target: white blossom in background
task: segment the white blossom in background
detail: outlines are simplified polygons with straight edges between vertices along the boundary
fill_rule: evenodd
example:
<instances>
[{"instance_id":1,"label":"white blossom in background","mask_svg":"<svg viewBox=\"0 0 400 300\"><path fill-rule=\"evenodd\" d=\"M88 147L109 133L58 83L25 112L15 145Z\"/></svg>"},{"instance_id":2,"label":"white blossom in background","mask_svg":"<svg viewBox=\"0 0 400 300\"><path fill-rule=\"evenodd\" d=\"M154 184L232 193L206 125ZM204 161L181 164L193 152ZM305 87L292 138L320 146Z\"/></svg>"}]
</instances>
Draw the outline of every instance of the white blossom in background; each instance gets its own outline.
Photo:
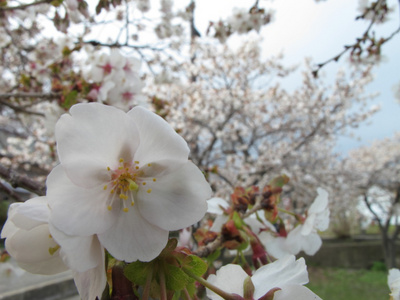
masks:
<instances>
[{"instance_id":1,"label":"white blossom in background","mask_svg":"<svg viewBox=\"0 0 400 300\"><path fill-rule=\"evenodd\" d=\"M306 264L303 258L296 260L294 255L284 257L262 267L255 271L251 278L254 288L253 299L259 299L275 288L279 289L274 294L274 300L290 300L294 299L301 300L315 300L322 299L303 285L308 283L308 276ZM235 293L242 297L244 296L243 284L248 275L239 265L228 264L220 268L215 275L209 275L207 281L228 293ZM207 288L207 295L210 299L215 300L224 299Z\"/></svg>"},{"instance_id":2,"label":"white blossom in background","mask_svg":"<svg viewBox=\"0 0 400 300\"><path fill-rule=\"evenodd\" d=\"M137 260L148 261L156 257L166 245L169 231L185 228L200 220L204 215L207 209L206 199L210 198L211 190L202 173L188 158L189 150L185 141L159 116L141 107L136 107L127 113L113 107L95 103L74 105L70 110L70 114L63 115L56 125L56 137L58 154L61 164L52 170L47 181L47 194L52 212L51 223L65 234L73 236L89 236L97 234L100 242L115 258L129 262Z\"/></svg>"},{"instance_id":3,"label":"white blossom in background","mask_svg":"<svg viewBox=\"0 0 400 300\"><path fill-rule=\"evenodd\" d=\"M391 293L390 294L390 300L400 300L400 270L398 269L394 269L394 268L389 270L388 279L388 285L390 289Z\"/></svg>"},{"instance_id":4,"label":"white blossom in background","mask_svg":"<svg viewBox=\"0 0 400 300\"><path fill-rule=\"evenodd\" d=\"M308 255L314 255L320 248L322 244L322 241L317 231L324 231L328 229L329 225L329 215L330 213L328 203L328 194L323 188L317 188L318 195L307 212L307 216L304 223L298 226L289 233L286 240L286 247L294 254L304 251Z\"/></svg>"},{"instance_id":5,"label":"white blossom in background","mask_svg":"<svg viewBox=\"0 0 400 300\"><path fill-rule=\"evenodd\" d=\"M100 102L109 104L127 111L135 105L144 104L146 99L142 93L142 89L144 85L139 75L140 67L141 64L139 60L133 57L127 57L121 54L120 49L112 48L109 54L98 51L94 51L90 54L86 63L87 66L84 72L84 78L90 82L98 84L98 87L93 88L87 96Z\"/></svg>"},{"instance_id":6,"label":"white blossom in background","mask_svg":"<svg viewBox=\"0 0 400 300\"><path fill-rule=\"evenodd\" d=\"M264 219L262 223L261 223L254 218L249 218L245 221L251 227L253 232L258 235L268 254L276 258L281 258L289 254L296 255L302 251L303 251L308 255L314 255L320 248L322 244L322 240L317 231L324 231L328 229L329 223L329 216L330 212L328 204L328 193L322 188L317 189L318 195L308 210L304 222L288 232L287 236L282 236L279 234L271 223ZM263 219L260 215L258 219Z\"/></svg>"}]
</instances>

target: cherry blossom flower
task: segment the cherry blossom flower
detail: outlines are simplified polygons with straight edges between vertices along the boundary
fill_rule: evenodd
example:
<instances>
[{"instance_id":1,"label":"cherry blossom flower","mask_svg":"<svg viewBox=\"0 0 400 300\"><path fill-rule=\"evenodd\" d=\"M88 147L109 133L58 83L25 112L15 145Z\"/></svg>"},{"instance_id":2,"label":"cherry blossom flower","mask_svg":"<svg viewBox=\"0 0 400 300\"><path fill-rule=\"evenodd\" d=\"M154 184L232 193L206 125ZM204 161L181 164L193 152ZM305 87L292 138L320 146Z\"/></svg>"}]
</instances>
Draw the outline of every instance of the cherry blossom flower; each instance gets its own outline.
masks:
<instances>
[{"instance_id":1,"label":"cherry blossom flower","mask_svg":"<svg viewBox=\"0 0 400 300\"><path fill-rule=\"evenodd\" d=\"M70 269L73 271L75 283L82 299L86 300L100 298L106 284L106 279L104 261L104 250L95 236L86 237L72 236L67 236L48 223L50 212L46 197L39 197L28 200L24 203L15 203L10 206L8 214L8 218L1 233L1 237L6 239L5 245L7 251L17 262L21 268L31 273L47 275L55 274L66 271Z\"/></svg>"},{"instance_id":2,"label":"cherry blossom flower","mask_svg":"<svg viewBox=\"0 0 400 300\"><path fill-rule=\"evenodd\" d=\"M166 245L169 231L185 228L200 220L204 215L207 209L206 199L210 197L211 190L202 173L188 158L189 150L185 141L159 116L141 107L136 107L127 113L115 108L95 103L74 105L69 113L62 116L56 126L57 148L61 164L52 171L47 180L47 193L52 211L51 223L63 233L73 236L89 236L97 234L100 242L115 258L129 262L137 260L148 261L154 259Z\"/></svg>"},{"instance_id":3,"label":"cherry blossom flower","mask_svg":"<svg viewBox=\"0 0 400 300\"><path fill-rule=\"evenodd\" d=\"M262 215L258 216L258 220L254 218L248 218L246 221L254 233L258 234L260 240L265 247L268 254L276 258L281 258L290 254L297 255L300 251L304 251L308 255L314 255L320 248L322 244L322 241L317 231L323 231L327 229L329 225L329 220L328 193L323 189L318 187L317 191L318 195L308 210L304 224L299 225L289 232L287 236L280 236L272 224L266 220ZM262 223L257 221L261 219Z\"/></svg>"},{"instance_id":4,"label":"cherry blossom flower","mask_svg":"<svg viewBox=\"0 0 400 300\"><path fill-rule=\"evenodd\" d=\"M329 226L329 215L330 213L328 205L328 192L321 188L317 188L318 195L308 210L307 217L304 224L298 226L287 235L286 245L287 249L291 249L292 253L296 254L302 251L309 255L314 255L318 251L322 244L322 241L317 231L325 231Z\"/></svg>"},{"instance_id":5,"label":"cherry blossom flower","mask_svg":"<svg viewBox=\"0 0 400 300\"><path fill-rule=\"evenodd\" d=\"M296 261L294 255L290 255L260 268L251 276L251 280L254 286L254 290L253 299L259 299L272 290L277 289L274 295L274 300L287 300L291 299L306 300L316 300L320 298L307 288L302 285L308 283L308 275L304 259L301 258ZM240 266L229 264L220 268L215 275L209 275L207 281L228 293L233 293L243 297L244 293L243 284L248 275ZM223 299L207 288L207 295L211 300Z\"/></svg>"},{"instance_id":6,"label":"cherry blossom flower","mask_svg":"<svg viewBox=\"0 0 400 300\"><path fill-rule=\"evenodd\" d=\"M391 298L389 299L394 300L400 300L400 270L398 269L391 269L389 270L388 279L388 284L391 292L390 294Z\"/></svg>"},{"instance_id":7,"label":"cherry blossom flower","mask_svg":"<svg viewBox=\"0 0 400 300\"><path fill-rule=\"evenodd\" d=\"M1 233L1 238L6 238L5 245L7 251L17 262L20 267L25 270L32 273L49 275L59 273L69 269L63 262L59 254L59 246L50 234L48 223L48 218L49 212L46 203L45 197L37 197L22 203L15 203L10 206L8 213L8 217Z\"/></svg>"}]
</instances>

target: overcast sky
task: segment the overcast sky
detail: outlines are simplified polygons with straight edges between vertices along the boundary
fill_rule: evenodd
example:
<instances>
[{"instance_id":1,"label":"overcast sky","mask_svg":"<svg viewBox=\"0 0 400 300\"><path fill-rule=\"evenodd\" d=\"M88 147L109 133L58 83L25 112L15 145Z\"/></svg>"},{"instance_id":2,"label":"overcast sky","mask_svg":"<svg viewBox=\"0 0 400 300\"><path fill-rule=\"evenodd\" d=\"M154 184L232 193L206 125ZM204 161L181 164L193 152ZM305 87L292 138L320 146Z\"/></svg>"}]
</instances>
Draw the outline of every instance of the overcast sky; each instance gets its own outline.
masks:
<instances>
[{"instance_id":1,"label":"overcast sky","mask_svg":"<svg viewBox=\"0 0 400 300\"><path fill-rule=\"evenodd\" d=\"M264 7L276 8L274 22L263 29L260 33L264 39L265 56L283 51L288 64L302 62L304 57L312 57L315 62L323 62L339 53L344 45L354 43L356 37L361 36L368 24L362 21L355 22L355 17L358 13L358 0L328 0L317 3L313 0L261 0L260 4ZM365 145L376 139L392 136L394 132L400 131L400 104L394 97L393 87L400 82L400 35L398 35L383 47L383 54L386 60L374 70L375 80L368 88L368 92L379 92L379 96L372 103L380 105L382 109L373 117L371 125L365 124L355 131L360 140L344 137L339 140L338 150L344 152L361 145ZM205 33L209 20L218 20L229 15L232 7L250 7L255 0L202 0L196 2L196 25L201 33ZM388 34L398 28L399 24L398 2L394 0L388 0L389 4L397 10L392 16L393 20L387 24L380 26L379 30ZM323 69L327 77L332 79L338 68L346 64L346 56L338 64L332 63Z\"/></svg>"}]
</instances>

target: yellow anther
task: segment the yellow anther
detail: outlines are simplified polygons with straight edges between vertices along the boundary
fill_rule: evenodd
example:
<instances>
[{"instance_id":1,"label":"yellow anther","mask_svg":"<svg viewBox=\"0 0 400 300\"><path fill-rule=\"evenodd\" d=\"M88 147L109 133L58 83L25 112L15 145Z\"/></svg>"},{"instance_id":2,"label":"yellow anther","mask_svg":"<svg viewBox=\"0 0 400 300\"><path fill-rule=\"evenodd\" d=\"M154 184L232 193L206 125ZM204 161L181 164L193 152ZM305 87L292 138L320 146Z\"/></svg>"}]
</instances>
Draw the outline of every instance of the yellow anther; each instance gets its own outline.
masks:
<instances>
[{"instance_id":1,"label":"yellow anther","mask_svg":"<svg viewBox=\"0 0 400 300\"><path fill-rule=\"evenodd\" d=\"M103 190L107 190L107 185L104 185Z\"/></svg>"},{"instance_id":2,"label":"yellow anther","mask_svg":"<svg viewBox=\"0 0 400 300\"><path fill-rule=\"evenodd\" d=\"M114 193L114 189L111 189L110 194L113 194Z\"/></svg>"},{"instance_id":3,"label":"yellow anther","mask_svg":"<svg viewBox=\"0 0 400 300\"><path fill-rule=\"evenodd\" d=\"M151 193L151 191L153 190L149 189L148 188L147 193Z\"/></svg>"},{"instance_id":4,"label":"yellow anther","mask_svg":"<svg viewBox=\"0 0 400 300\"><path fill-rule=\"evenodd\" d=\"M110 167L107 167L107 170L110 171L111 170Z\"/></svg>"},{"instance_id":5,"label":"yellow anther","mask_svg":"<svg viewBox=\"0 0 400 300\"><path fill-rule=\"evenodd\" d=\"M127 200L128 198L128 196L124 194L121 193L119 196L120 199Z\"/></svg>"},{"instance_id":6,"label":"yellow anther","mask_svg":"<svg viewBox=\"0 0 400 300\"><path fill-rule=\"evenodd\" d=\"M132 206L134 206L134 202L132 200L131 205Z\"/></svg>"},{"instance_id":7,"label":"yellow anther","mask_svg":"<svg viewBox=\"0 0 400 300\"><path fill-rule=\"evenodd\" d=\"M53 235L49 234L49 238L52 238L52 236Z\"/></svg>"},{"instance_id":8,"label":"yellow anther","mask_svg":"<svg viewBox=\"0 0 400 300\"><path fill-rule=\"evenodd\" d=\"M142 185L146 185L146 182L142 182Z\"/></svg>"},{"instance_id":9,"label":"yellow anther","mask_svg":"<svg viewBox=\"0 0 400 300\"><path fill-rule=\"evenodd\" d=\"M153 182L156 182L156 178L153 178Z\"/></svg>"},{"instance_id":10,"label":"yellow anther","mask_svg":"<svg viewBox=\"0 0 400 300\"><path fill-rule=\"evenodd\" d=\"M126 207L124 208L123 209L124 212L128 212L130 210Z\"/></svg>"},{"instance_id":11,"label":"yellow anther","mask_svg":"<svg viewBox=\"0 0 400 300\"><path fill-rule=\"evenodd\" d=\"M52 255L59 249L60 249L60 246L58 245L54 246L56 247L50 247L48 250L51 256Z\"/></svg>"},{"instance_id":12,"label":"yellow anther","mask_svg":"<svg viewBox=\"0 0 400 300\"><path fill-rule=\"evenodd\" d=\"M134 161L135 164L139 164L139 161Z\"/></svg>"},{"instance_id":13,"label":"yellow anther","mask_svg":"<svg viewBox=\"0 0 400 300\"><path fill-rule=\"evenodd\" d=\"M133 180L129 178L127 179L126 179L129 183L129 190L134 191L138 190L138 187L137 183Z\"/></svg>"},{"instance_id":14,"label":"yellow anther","mask_svg":"<svg viewBox=\"0 0 400 300\"><path fill-rule=\"evenodd\" d=\"M148 167L151 167L151 163L148 163Z\"/></svg>"},{"instance_id":15,"label":"yellow anther","mask_svg":"<svg viewBox=\"0 0 400 300\"><path fill-rule=\"evenodd\" d=\"M110 212L112 209L112 208L109 204L107 208Z\"/></svg>"},{"instance_id":16,"label":"yellow anther","mask_svg":"<svg viewBox=\"0 0 400 300\"><path fill-rule=\"evenodd\" d=\"M123 157L122 159L121 157L119 160L120 163L123 163L124 161Z\"/></svg>"},{"instance_id":17,"label":"yellow anther","mask_svg":"<svg viewBox=\"0 0 400 300\"><path fill-rule=\"evenodd\" d=\"M139 169L139 166L136 166L135 169Z\"/></svg>"},{"instance_id":18,"label":"yellow anther","mask_svg":"<svg viewBox=\"0 0 400 300\"><path fill-rule=\"evenodd\" d=\"M120 170L122 170L124 168L121 166L117 168Z\"/></svg>"}]
</instances>

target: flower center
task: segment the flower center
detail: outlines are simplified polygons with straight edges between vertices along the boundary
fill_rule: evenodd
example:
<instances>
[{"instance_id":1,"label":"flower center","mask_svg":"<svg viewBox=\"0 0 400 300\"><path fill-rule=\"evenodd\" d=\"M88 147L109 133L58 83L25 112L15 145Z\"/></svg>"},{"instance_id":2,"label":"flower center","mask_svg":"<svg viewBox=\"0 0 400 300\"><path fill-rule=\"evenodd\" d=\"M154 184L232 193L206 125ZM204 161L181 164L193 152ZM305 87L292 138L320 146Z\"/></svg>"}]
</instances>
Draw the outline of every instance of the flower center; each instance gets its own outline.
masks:
<instances>
[{"instance_id":1,"label":"flower center","mask_svg":"<svg viewBox=\"0 0 400 300\"><path fill-rule=\"evenodd\" d=\"M110 177L110 181L102 187L104 191L109 191L110 197L108 198L107 205L108 210L112 210L112 206L115 200L118 199L122 200L123 211L128 212L129 210L128 206L134 206L134 195L136 194L140 187L142 188L147 185L148 178L145 175L144 169L152 166L149 163L145 168L144 166L140 167L139 161L135 161L132 163L127 163L121 158L119 161L119 165L116 170L112 170L108 166L107 170L111 172ZM151 187L146 190L147 193L151 193ZM156 182L156 178L151 178L152 182Z\"/></svg>"}]
</instances>

